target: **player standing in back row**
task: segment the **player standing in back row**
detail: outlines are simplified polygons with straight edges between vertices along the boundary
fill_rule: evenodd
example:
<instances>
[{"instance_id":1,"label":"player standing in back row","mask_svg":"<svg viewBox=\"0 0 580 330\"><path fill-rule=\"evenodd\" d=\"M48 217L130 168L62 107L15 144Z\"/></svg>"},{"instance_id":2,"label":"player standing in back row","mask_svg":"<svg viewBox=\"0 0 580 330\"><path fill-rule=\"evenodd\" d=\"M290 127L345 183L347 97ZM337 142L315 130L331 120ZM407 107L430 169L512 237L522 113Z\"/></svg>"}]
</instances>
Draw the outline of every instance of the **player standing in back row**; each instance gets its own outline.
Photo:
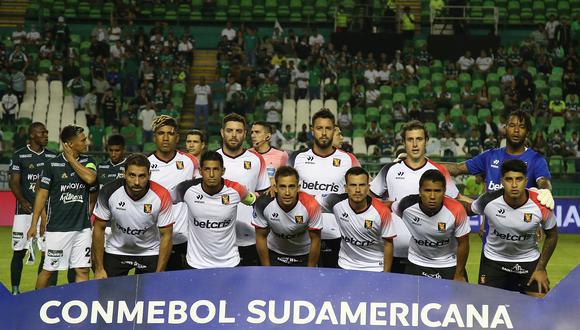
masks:
<instances>
[{"instance_id":1,"label":"player standing in back row","mask_svg":"<svg viewBox=\"0 0 580 330\"><path fill-rule=\"evenodd\" d=\"M111 135L108 139L106 149L109 158L97 166L97 180L99 189L106 184L124 176L125 169L125 163L126 159L125 152L125 138L121 135Z\"/></svg>"},{"instance_id":2,"label":"player standing in back row","mask_svg":"<svg viewBox=\"0 0 580 330\"><path fill-rule=\"evenodd\" d=\"M286 151L280 150L271 146L270 142L272 134L272 129L269 123L261 121L258 121L252 124L250 135L253 148L249 149L258 153L264 158L266 165L268 177L269 177L272 185L274 185L274 177L278 168L287 164L288 159L288 155Z\"/></svg>"},{"instance_id":3,"label":"player standing in back row","mask_svg":"<svg viewBox=\"0 0 580 330\"><path fill-rule=\"evenodd\" d=\"M176 150L179 139L179 135L177 131L177 122L172 117L165 115L161 115L155 119L152 125L152 129L154 133L154 141L157 147L155 152L148 157L151 164L151 180L157 182L171 193L174 198L175 187L182 182L193 179L197 172L199 164L196 158L189 154ZM173 246L171 255L166 270L178 270L186 268L186 259L188 239L187 235L187 209L179 205L175 205L172 211L175 222L173 226L173 236L172 240Z\"/></svg>"},{"instance_id":4,"label":"player standing in back row","mask_svg":"<svg viewBox=\"0 0 580 330\"><path fill-rule=\"evenodd\" d=\"M301 152L294 153L289 160L289 165L295 168L299 173L301 190L307 193L318 196L334 193L339 194L344 193L345 181L345 174L347 170L355 166L361 165L354 155L332 146L336 124L334 115L328 109L322 109L313 115L312 122L313 145L311 149ZM322 242L320 264L324 267L337 268L341 237L337 222L334 216L330 214L323 214Z\"/></svg>"},{"instance_id":5,"label":"player standing in back row","mask_svg":"<svg viewBox=\"0 0 580 330\"><path fill-rule=\"evenodd\" d=\"M391 163L383 166L371 183L370 190L374 196L391 201L397 201L407 196L419 193L419 182L421 177L427 170L436 169L440 171L446 178L446 196L453 198L462 198L450 175L443 166L429 159L425 156L426 152L426 146L429 138L428 133L425 127L421 122L415 120L407 123L401 128L401 134L407 155L403 161ZM397 273L405 273L405 267L408 262L407 258L408 254L410 235L409 231L399 216L393 213L393 221L395 225L397 236L394 240L394 259L392 272Z\"/></svg>"},{"instance_id":6,"label":"player standing in back row","mask_svg":"<svg viewBox=\"0 0 580 330\"><path fill-rule=\"evenodd\" d=\"M224 178L238 183L244 186L250 191L262 193L268 190L271 185L267 173L266 164L263 157L255 151L243 149L243 143L246 136L246 123L244 118L237 114L233 113L225 116L222 123L221 133L222 141L222 148L216 151L223 156L223 164L225 169ZM237 209L236 234L236 241L238 246L241 259L240 266L255 266L259 265L259 259L256 248L256 241L254 228L251 224L253 217L253 208L246 205L239 205Z\"/></svg>"},{"instance_id":7,"label":"player standing in back row","mask_svg":"<svg viewBox=\"0 0 580 330\"><path fill-rule=\"evenodd\" d=\"M87 138L82 127L75 126L65 126L60 134L60 138L63 145L63 153L45 163L39 188L36 192L31 226L27 236L30 240L36 233L36 226L41 213L48 199L47 216L47 224L41 223L41 235L46 228L45 242L46 246L46 254L43 269L37 277L36 289L48 287L50 277L53 272L74 268L76 272L76 282L88 281L91 262L91 226L89 218L91 206L89 199L89 190L96 182L96 165L91 157L82 155L88 151Z\"/></svg>"},{"instance_id":8,"label":"player standing in back row","mask_svg":"<svg viewBox=\"0 0 580 330\"><path fill-rule=\"evenodd\" d=\"M29 138L29 143L24 147L16 151L13 156L11 161L9 170L10 176L9 186L17 201L16 210L12 231L12 247L14 252L11 263L11 274L12 294L16 294L20 293L19 288L23 267L23 262L26 252L27 241L26 236L31 223L36 184L46 163L57 155L45 148L48 142L48 132L43 123L35 122L29 126L28 130ZM42 259L38 270L40 272L42 268ZM56 286L56 272L53 281ZM37 237L38 240L42 240L42 237ZM41 216L45 217L46 213Z\"/></svg>"}]
</instances>

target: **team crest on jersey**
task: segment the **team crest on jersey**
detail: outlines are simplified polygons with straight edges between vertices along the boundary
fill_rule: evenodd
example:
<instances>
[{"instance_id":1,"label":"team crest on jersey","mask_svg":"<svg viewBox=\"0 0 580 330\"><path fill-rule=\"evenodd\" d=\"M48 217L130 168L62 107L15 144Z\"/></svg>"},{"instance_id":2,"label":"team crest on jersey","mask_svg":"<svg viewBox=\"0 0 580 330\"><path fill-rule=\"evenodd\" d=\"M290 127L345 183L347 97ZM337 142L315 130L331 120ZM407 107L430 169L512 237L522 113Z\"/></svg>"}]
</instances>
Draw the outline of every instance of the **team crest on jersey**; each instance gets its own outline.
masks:
<instances>
[{"instance_id":1,"label":"team crest on jersey","mask_svg":"<svg viewBox=\"0 0 580 330\"><path fill-rule=\"evenodd\" d=\"M531 222L532 218L532 214L530 213L524 213L524 221L527 223Z\"/></svg>"},{"instance_id":2,"label":"team crest on jersey","mask_svg":"<svg viewBox=\"0 0 580 330\"><path fill-rule=\"evenodd\" d=\"M152 211L152 204L144 204L144 209L143 207L144 213L150 214Z\"/></svg>"},{"instance_id":3,"label":"team crest on jersey","mask_svg":"<svg viewBox=\"0 0 580 330\"><path fill-rule=\"evenodd\" d=\"M183 161L176 161L176 167L179 171L180 170L184 169L184 165Z\"/></svg>"},{"instance_id":4,"label":"team crest on jersey","mask_svg":"<svg viewBox=\"0 0 580 330\"><path fill-rule=\"evenodd\" d=\"M69 176L65 173L62 173L61 178L63 179L67 179L68 177Z\"/></svg>"},{"instance_id":5,"label":"team crest on jersey","mask_svg":"<svg viewBox=\"0 0 580 330\"><path fill-rule=\"evenodd\" d=\"M304 221L303 216L299 215L296 215L295 218L295 222L298 224L303 224Z\"/></svg>"},{"instance_id":6,"label":"team crest on jersey","mask_svg":"<svg viewBox=\"0 0 580 330\"><path fill-rule=\"evenodd\" d=\"M252 163L251 165L251 161L244 161L244 169L248 170L251 169Z\"/></svg>"},{"instance_id":7,"label":"team crest on jersey","mask_svg":"<svg viewBox=\"0 0 580 330\"><path fill-rule=\"evenodd\" d=\"M28 168L30 169L34 169L34 164L29 164Z\"/></svg>"},{"instance_id":8,"label":"team crest on jersey","mask_svg":"<svg viewBox=\"0 0 580 330\"><path fill-rule=\"evenodd\" d=\"M446 223L444 222L438 222L437 225L438 231L441 232L445 232L446 230Z\"/></svg>"},{"instance_id":9,"label":"team crest on jersey","mask_svg":"<svg viewBox=\"0 0 580 330\"><path fill-rule=\"evenodd\" d=\"M365 220L364 224L364 228L366 229L370 229L368 230L372 229L373 225L373 224L372 220Z\"/></svg>"},{"instance_id":10,"label":"team crest on jersey","mask_svg":"<svg viewBox=\"0 0 580 330\"><path fill-rule=\"evenodd\" d=\"M335 167L339 167L341 163L341 159L337 158L333 158L333 166Z\"/></svg>"},{"instance_id":11,"label":"team crest on jersey","mask_svg":"<svg viewBox=\"0 0 580 330\"><path fill-rule=\"evenodd\" d=\"M229 195L223 195L222 194L221 199L223 205L228 205L230 204L230 200Z\"/></svg>"}]
</instances>

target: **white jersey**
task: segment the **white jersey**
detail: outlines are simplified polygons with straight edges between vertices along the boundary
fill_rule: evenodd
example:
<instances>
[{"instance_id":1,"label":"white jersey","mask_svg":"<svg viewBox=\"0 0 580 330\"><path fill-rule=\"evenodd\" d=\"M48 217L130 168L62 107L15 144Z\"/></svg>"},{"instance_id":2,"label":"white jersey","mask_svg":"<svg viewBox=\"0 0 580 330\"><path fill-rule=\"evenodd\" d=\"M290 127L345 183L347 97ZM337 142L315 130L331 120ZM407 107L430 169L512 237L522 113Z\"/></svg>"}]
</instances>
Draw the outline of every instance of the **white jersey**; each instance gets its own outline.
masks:
<instances>
[{"instance_id":1,"label":"white jersey","mask_svg":"<svg viewBox=\"0 0 580 330\"><path fill-rule=\"evenodd\" d=\"M193 179L197 175L199 166L197 159L192 155L177 150L174 158L167 162L159 159L155 154L151 154L148 158L151 165L151 179L161 185L168 190L174 199L175 187L182 182ZM187 210L182 209L182 205L175 205L173 208L175 223L173 227L173 245L180 244L187 242Z\"/></svg>"},{"instance_id":2,"label":"white jersey","mask_svg":"<svg viewBox=\"0 0 580 330\"><path fill-rule=\"evenodd\" d=\"M301 191L317 196L333 193L339 194L344 193L345 179L345 174L350 168L361 165L354 155L337 148L331 155L324 157L319 156L311 149L302 152L295 152L291 157L288 164L296 169L299 174ZM341 237L339 228L336 219L330 214L323 214L323 222L322 239L336 239Z\"/></svg>"},{"instance_id":3,"label":"white jersey","mask_svg":"<svg viewBox=\"0 0 580 330\"><path fill-rule=\"evenodd\" d=\"M240 258L236 243L235 223L238 206L248 193L247 189L239 183L223 179L223 186L220 192L212 195L208 194L203 190L201 178L184 182L178 185L174 202L184 204L184 209L188 212L189 236L186 259L188 264L194 268L204 268L235 267L240 263Z\"/></svg>"},{"instance_id":4,"label":"white jersey","mask_svg":"<svg viewBox=\"0 0 580 330\"><path fill-rule=\"evenodd\" d=\"M102 186L93 213L93 217L111 223L111 233L106 240L105 251L111 254L137 256L159 255L160 237L158 228L165 227L174 224L171 197L168 191L157 183L150 181L147 193L138 200L133 200L126 192L124 179L118 179Z\"/></svg>"},{"instance_id":5,"label":"white jersey","mask_svg":"<svg viewBox=\"0 0 580 330\"><path fill-rule=\"evenodd\" d=\"M404 161L400 162L394 162L383 166L377 175L371 182L370 189L376 196L393 201L397 201L409 195L418 194L419 190L419 182L421 177L427 170L434 169L438 170L446 177L446 195L452 198L456 198L459 192L447 170L441 165L431 160L427 159L425 165L417 169L410 168ZM397 236L394 241L394 257L405 258L408 256L409 242L411 236L409 231L399 216L393 213L393 220L396 228Z\"/></svg>"},{"instance_id":6,"label":"white jersey","mask_svg":"<svg viewBox=\"0 0 580 330\"><path fill-rule=\"evenodd\" d=\"M461 203L451 198L445 196L440 210L435 214L431 216L426 215L421 209L419 195L411 195L404 198L399 202L395 202L392 206L393 211L401 218L409 230L412 237L409 244L409 251L408 258L410 262L420 266L436 268L442 268L453 267L457 265L457 242L456 238L465 236L470 233L471 229L466 211Z\"/></svg>"},{"instance_id":7,"label":"white jersey","mask_svg":"<svg viewBox=\"0 0 580 330\"><path fill-rule=\"evenodd\" d=\"M391 219L391 214L390 209L379 200L375 198L367 197L368 207L365 211L358 213L353 210L349 204L347 194L331 194L325 197L320 196L316 197L325 212L332 212L337 220L341 233L341 241L338 264L342 269L347 269L367 271L382 272L384 264L384 239L393 239L396 235Z\"/></svg>"},{"instance_id":8,"label":"white jersey","mask_svg":"<svg viewBox=\"0 0 580 330\"><path fill-rule=\"evenodd\" d=\"M556 219L553 212L540 204L537 198L537 192L527 190L528 199L524 205L514 209L507 204L503 198L504 188L491 192L485 193L472 203L472 211L478 214L485 215L489 225L487 240L484 246L484 255L491 260L503 262L529 262L537 260L540 255L536 237L536 231L539 224L546 230L556 227Z\"/></svg>"},{"instance_id":9,"label":"white jersey","mask_svg":"<svg viewBox=\"0 0 580 330\"><path fill-rule=\"evenodd\" d=\"M254 151L246 150L240 155L234 158L228 156L223 152L223 148L216 151L222 155L224 162L225 172L223 178L237 182L246 187L249 191L253 192L265 190L270 187L270 181L267 174L266 164L262 156ZM253 207L242 204L238 208L237 212L236 233L236 241L238 246L249 246L255 244L255 229L251 224L253 217Z\"/></svg>"},{"instance_id":10,"label":"white jersey","mask_svg":"<svg viewBox=\"0 0 580 330\"><path fill-rule=\"evenodd\" d=\"M303 192L299 192L297 204L288 212L284 211L280 206L275 198L267 196L261 196L254 205L254 216L252 224L256 227L261 228L269 228L270 232L267 239L268 248L280 254L290 256L300 256L309 254L310 248L310 238L307 231L312 230L322 230L322 222L320 206L313 196Z\"/></svg>"}]
</instances>

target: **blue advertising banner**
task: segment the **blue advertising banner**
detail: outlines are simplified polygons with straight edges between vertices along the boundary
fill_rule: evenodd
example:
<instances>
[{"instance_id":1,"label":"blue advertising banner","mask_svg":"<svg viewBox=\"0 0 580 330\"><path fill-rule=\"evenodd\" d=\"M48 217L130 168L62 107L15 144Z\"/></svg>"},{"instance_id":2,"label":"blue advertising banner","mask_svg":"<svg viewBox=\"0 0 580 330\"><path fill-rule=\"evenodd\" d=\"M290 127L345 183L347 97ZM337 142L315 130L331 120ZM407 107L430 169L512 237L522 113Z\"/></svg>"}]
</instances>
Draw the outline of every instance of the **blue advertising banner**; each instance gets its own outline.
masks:
<instances>
[{"instance_id":1,"label":"blue advertising banner","mask_svg":"<svg viewBox=\"0 0 580 330\"><path fill-rule=\"evenodd\" d=\"M319 329L406 328L425 329L429 328L468 329L579 329L580 291L580 267L577 268L542 300L520 294L497 289L451 281L395 274L375 273L315 268L243 267L232 269L190 270L133 276L87 282L45 289L12 296L4 289L0 294L0 328L5 329L266 329Z\"/></svg>"},{"instance_id":2,"label":"blue advertising banner","mask_svg":"<svg viewBox=\"0 0 580 330\"><path fill-rule=\"evenodd\" d=\"M560 233L580 233L580 198L555 198L555 207L554 211L557 221L558 228ZM480 216L473 216L469 218L472 232L479 232Z\"/></svg>"}]
</instances>

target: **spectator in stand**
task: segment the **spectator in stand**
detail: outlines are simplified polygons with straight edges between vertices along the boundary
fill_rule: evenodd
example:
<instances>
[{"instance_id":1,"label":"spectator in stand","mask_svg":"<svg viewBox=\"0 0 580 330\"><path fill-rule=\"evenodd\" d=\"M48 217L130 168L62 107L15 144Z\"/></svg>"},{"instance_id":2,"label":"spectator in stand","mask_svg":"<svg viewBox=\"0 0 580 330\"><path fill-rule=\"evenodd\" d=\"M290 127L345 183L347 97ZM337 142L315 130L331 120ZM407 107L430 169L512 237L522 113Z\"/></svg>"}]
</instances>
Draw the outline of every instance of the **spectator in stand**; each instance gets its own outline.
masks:
<instances>
[{"instance_id":1,"label":"spectator in stand","mask_svg":"<svg viewBox=\"0 0 580 330\"><path fill-rule=\"evenodd\" d=\"M572 134L570 139L566 141L565 145L565 149L564 156L573 157L578 157L580 156L579 145L579 141L578 134L575 130Z\"/></svg>"},{"instance_id":2,"label":"spectator in stand","mask_svg":"<svg viewBox=\"0 0 580 330\"><path fill-rule=\"evenodd\" d=\"M157 113L153 105L150 102L146 107L146 108L140 111L138 119L139 121L139 125L143 132L142 137L143 135L143 143L149 142L153 142L153 130L152 125L154 121L157 117Z\"/></svg>"},{"instance_id":3,"label":"spectator in stand","mask_svg":"<svg viewBox=\"0 0 580 330\"><path fill-rule=\"evenodd\" d=\"M38 46L39 45L42 38L40 33L37 31L35 23L30 25L30 30L26 35L26 43L30 45Z\"/></svg>"},{"instance_id":4,"label":"spectator in stand","mask_svg":"<svg viewBox=\"0 0 580 330\"><path fill-rule=\"evenodd\" d=\"M459 147L459 143L454 138L451 131L446 130L441 131L440 146L441 151L442 149L442 161L453 162L455 161L456 151L457 147Z\"/></svg>"},{"instance_id":5,"label":"spectator in stand","mask_svg":"<svg viewBox=\"0 0 580 330\"><path fill-rule=\"evenodd\" d=\"M228 77L228 82L225 86L226 94L226 102L230 102L234 94L242 91L242 86L236 80L233 76Z\"/></svg>"},{"instance_id":6,"label":"spectator in stand","mask_svg":"<svg viewBox=\"0 0 580 330\"><path fill-rule=\"evenodd\" d=\"M309 46L311 47L315 47L322 48L325 42L325 40L323 36L319 32L316 28L313 28L312 33L309 38L308 41Z\"/></svg>"},{"instance_id":7,"label":"spectator in stand","mask_svg":"<svg viewBox=\"0 0 580 330\"><path fill-rule=\"evenodd\" d=\"M403 12L401 16L401 29L404 36L406 40L411 40L414 38L415 28L415 19L414 15L411 13L411 9L408 5L403 8Z\"/></svg>"},{"instance_id":8,"label":"spectator in stand","mask_svg":"<svg viewBox=\"0 0 580 330\"><path fill-rule=\"evenodd\" d=\"M119 103L113 95L113 90L109 88L106 91L102 99L101 104L101 110L100 112L104 118L105 126L118 126Z\"/></svg>"},{"instance_id":9,"label":"spectator in stand","mask_svg":"<svg viewBox=\"0 0 580 330\"><path fill-rule=\"evenodd\" d=\"M214 82L210 84L210 86L212 93L212 99L213 109L216 113L223 114L225 106L226 93L225 84L225 78L220 78Z\"/></svg>"},{"instance_id":10,"label":"spectator in stand","mask_svg":"<svg viewBox=\"0 0 580 330\"><path fill-rule=\"evenodd\" d=\"M547 36L548 42L550 48L554 48L556 45L556 30L560 23L556 18L557 17L553 14L549 16L549 20L550 21L546 22L545 28Z\"/></svg>"},{"instance_id":11,"label":"spectator in stand","mask_svg":"<svg viewBox=\"0 0 580 330\"><path fill-rule=\"evenodd\" d=\"M403 104L399 101L397 101L393 106L393 119L397 121L407 121L407 110Z\"/></svg>"},{"instance_id":12,"label":"spectator in stand","mask_svg":"<svg viewBox=\"0 0 580 330\"><path fill-rule=\"evenodd\" d=\"M298 72L296 72L295 76L296 86L297 86L295 98L296 102L299 99L305 99L307 95L308 91L308 86L310 74L309 73L306 69L306 65L304 64L300 64L299 67Z\"/></svg>"},{"instance_id":13,"label":"spectator in stand","mask_svg":"<svg viewBox=\"0 0 580 330\"><path fill-rule=\"evenodd\" d=\"M573 71L566 71L563 76L562 81L563 79L563 91L565 96L571 94L575 94L579 92L578 80L575 72Z\"/></svg>"},{"instance_id":14,"label":"spectator in stand","mask_svg":"<svg viewBox=\"0 0 580 330\"><path fill-rule=\"evenodd\" d=\"M222 37L226 37L229 42L233 41L236 36L236 30L233 28L231 20L226 23L226 27L222 30L221 35Z\"/></svg>"},{"instance_id":15,"label":"spectator in stand","mask_svg":"<svg viewBox=\"0 0 580 330\"><path fill-rule=\"evenodd\" d=\"M536 64L536 68L539 75L547 76L551 74L552 68L553 66L549 57L544 54L541 54L537 56Z\"/></svg>"},{"instance_id":16,"label":"spectator in stand","mask_svg":"<svg viewBox=\"0 0 580 330\"><path fill-rule=\"evenodd\" d=\"M102 42L107 42L108 40L108 36L107 29L103 24L103 23L100 19L98 22L97 20L97 25L92 29L91 33L91 37L94 37L97 41Z\"/></svg>"},{"instance_id":17,"label":"spectator in stand","mask_svg":"<svg viewBox=\"0 0 580 330\"><path fill-rule=\"evenodd\" d=\"M8 125L11 129L15 127L16 123L16 116L18 112L18 99L10 87L7 92L3 96L1 101L3 113L3 117L2 115L4 125Z\"/></svg>"},{"instance_id":18,"label":"spectator in stand","mask_svg":"<svg viewBox=\"0 0 580 330\"><path fill-rule=\"evenodd\" d=\"M471 127L470 123L468 122L467 117L466 115L462 114L454 125L454 133L459 137L467 137L469 134Z\"/></svg>"},{"instance_id":19,"label":"spectator in stand","mask_svg":"<svg viewBox=\"0 0 580 330\"><path fill-rule=\"evenodd\" d=\"M537 50L541 47L547 47L548 45L548 39L546 33L545 26L542 24L538 24L537 29L530 33L530 37L531 39L534 43Z\"/></svg>"},{"instance_id":20,"label":"spectator in stand","mask_svg":"<svg viewBox=\"0 0 580 330\"><path fill-rule=\"evenodd\" d=\"M82 105L86 115L87 119L87 123L89 126L94 125L96 119L98 114L97 104L99 103L97 97L96 91L93 86L89 91L83 98L83 103Z\"/></svg>"},{"instance_id":21,"label":"spectator in stand","mask_svg":"<svg viewBox=\"0 0 580 330\"><path fill-rule=\"evenodd\" d=\"M246 33L243 38L244 50L247 61L250 66L256 66L256 55L259 48L259 39L256 35L256 29L254 28L248 27Z\"/></svg>"},{"instance_id":22,"label":"spectator in stand","mask_svg":"<svg viewBox=\"0 0 580 330\"><path fill-rule=\"evenodd\" d=\"M295 132L290 124L286 124L285 129L283 133L283 136L286 142L292 144L294 147L294 145L296 141L296 132Z\"/></svg>"},{"instance_id":23,"label":"spectator in stand","mask_svg":"<svg viewBox=\"0 0 580 330\"><path fill-rule=\"evenodd\" d=\"M331 75L328 82L324 84L324 99L338 99L339 93L338 87L336 83L336 79L335 75Z\"/></svg>"},{"instance_id":24,"label":"spectator in stand","mask_svg":"<svg viewBox=\"0 0 580 330\"><path fill-rule=\"evenodd\" d=\"M437 93L437 97L436 104L437 108L441 108L450 109L452 105L452 96L450 92L449 93L445 84L443 84L439 93Z\"/></svg>"},{"instance_id":25,"label":"spectator in stand","mask_svg":"<svg viewBox=\"0 0 580 330\"><path fill-rule=\"evenodd\" d=\"M498 146L498 141L496 137L496 136L489 134L485 139L483 143L483 147L486 151L487 150L499 147Z\"/></svg>"},{"instance_id":26,"label":"spectator in stand","mask_svg":"<svg viewBox=\"0 0 580 330\"><path fill-rule=\"evenodd\" d=\"M439 122L438 127L440 133L441 135L444 131L453 132L454 130L454 126L450 119L450 115L448 114L446 114L443 120Z\"/></svg>"},{"instance_id":27,"label":"spectator in stand","mask_svg":"<svg viewBox=\"0 0 580 330\"><path fill-rule=\"evenodd\" d=\"M457 80L459 73L457 69L457 67L460 65L452 62L449 62L447 66L444 69L444 73L443 71L446 80Z\"/></svg>"},{"instance_id":28,"label":"spectator in stand","mask_svg":"<svg viewBox=\"0 0 580 330\"><path fill-rule=\"evenodd\" d=\"M482 144L485 145L485 139L491 136L495 137L498 136L499 132L497 124L493 121L493 115L489 115L485 118L485 122L480 125L479 128L479 133L481 141ZM483 149L489 149L487 148L483 147L485 148Z\"/></svg>"},{"instance_id":29,"label":"spectator in stand","mask_svg":"<svg viewBox=\"0 0 580 330\"><path fill-rule=\"evenodd\" d=\"M489 94L488 89L486 85L483 85L482 87L477 94L476 101L477 108L489 108L491 104L492 100Z\"/></svg>"},{"instance_id":30,"label":"spectator in stand","mask_svg":"<svg viewBox=\"0 0 580 330\"><path fill-rule=\"evenodd\" d=\"M74 78L67 83L67 87L71 92L73 96L73 103L76 111L80 111L83 110L84 99L85 95L85 83L80 74L79 74Z\"/></svg>"},{"instance_id":31,"label":"spectator in stand","mask_svg":"<svg viewBox=\"0 0 580 330\"><path fill-rule=\"evenodd\" d=\"M9 55L8 59L8 63L9 67L15 70L20 71L26 72L29 63L27 57L22 50L20 45L15 45L13 50L11 54Z\"/></svg>"},{"instance_id":32,"label":"spectator in stand","mask_svg":"<svg viewBox=\"0 0 580 330\"><path fill-rule=\"evenodd\" d=\"M487 52L485 50L481 50L480 56L476 59L475 66L477 71L483 74L487 74L489 72L493 65L493 61L492 57L488 56Z\"/></svg>"},{"instance_id":33,"label":"spectator in stand","mask_svg":"<svg viewBox=\"0 0 580 330\"><path fill-rule=\"evenodd\" d=\"M367 146L373 145L377 145L383 135L383 131L382 130L378 125L377 121L376 120L372 120L370 125L366 130L364 134L365 142Z\"/></svg>"},{"instance_id":34,"label":"spectator in stand","mask_svg":"<svg viewBox=\"0 0 580 330\"><path fill-rule=\"evenodd\" d=\"M567 109L565 117L568 122L575 122L576 120L580 120L580 104L579 99L577 94L568 94L566 97L566 107Z\"/></svg>"},{"instance_id":35,"label":"spectator in stand","mask_svg":"<svg viewBox=\"0 0 580 330\"><path fill-rule=\"evenodd\" d=\"M12 32L11 37L11 38L13 45L20 45L25 43L27 34L24 30L23 24L18 24L15 31Z\"/></svg>"},{"instance_id":36,"label":"spectator in stand","mask_svg":"<svg viewBox=\"0 0 580 330\"><path fill-rule=\"evenodd\" d=\"M462 72L469 72L471 71L474 64L475 64L475 60L472 58L471 53L470 51L466 51L464 55L460 57L458 61L457 62L459 69Z\"/></svg>"},{"instance_id":37,"label":"spectator in stand","mask_svg":"<svg viewBox=\"0 0 580 330\"><path fill-rule=\"evenodd\" d=\"M264 110L266 113L266 122L273 124L277 127L281 123L282 117L282 104L276 95L276 94L272 93L269 98L264 105Z\"/></svg>"},{"instance_id":38,"label":"spectator in stand","mask_svg":"<svg viewBox=\"0 0 580 330\"><path fill-rule=\"evenodd\" d=\"M189 63L191 63L193 56L194 45L192 41L190 40L186 34L184 34L179 42L177 47L177 51L184 56L185 60L186 58Z\"/></svg>"},{"instance_id":39,"label":"spectator in stand","mask_svg":"<svg viewBox=\"0 0 580 330\"><path fill-rule=\"evenodd\" d=\"M366 106L369 107L377 107L379 106L380 96L380 92L375 84L370 84L368 88L365 93Z\"/></svg>"},{"instance_id":40,"label":"spectator in stand","mask_svg":"<svg viewBox=\"0 0 580 330\"><path fill-rule=\"evenodd\" d=\"M46 40L40 48L39 51L39 55L41 59L50 59L52 58L55 51L55 48L51 40Z\"/></svg>"},{"instance_id":41,"label":"spectator in stand","mask_svg":"<svg viewBox=\"0 0 580 330\"><path fill-rule=\"evenodd\" d=\"M368 84L373 84L378 83L380 77L379 73L380 72L376 70L374 63L369 63L371 64L368 64L367 68L364 72L364 77L367 85Z\"/></svg>"},{"instance_id":42,"label":"spectator in stand","mask_svg":"<svg viewBox=\"0 0 580 330\"><path fill-rule=\"evenodd\" d=\"M474 93L470 84L469 83L464 85L460 98L463 109L472 109L475 104L475 102L477 98L476 94Z\"/></svg>"},{"instance_id":43,"label":"spectator in stand","mask_svg":"<svg viewBox=\"0 0 580 330\"><path fill-rule=\"evenodd\" d=\"M557 97L557 98L549 102L549 109L550 115L551 117L555 116L560 117L565 115L566 107L566 105L564 101L559 97Z\"/></svg>"},{"instance_id":44,"label":"spectator in stand","mask_svg":"<svg viewBox=\"0 0 580 330\"><path fill-rule=\"evenodd\" d=\"M470 135L466 140L463 147L463 152L468 155L472 157L474 157L481 153L483 149L482 148L482 144L477 129L473 128L471 131Z\"/></svg>"},{"instance_id":45,"label":"spectator in stand","mask_svg":"<svg viewBox=\"0 0 580 330\"><path fill-rule=\"evenodd\" d=\"M70 30L68 26L65 22L64 16L59 16L57 22L53 29L53 37L55 41L55 47L57 52L62 52L67 49L70 39Z\"/></svg>"},{"instance_id":46,"label":"spectator in stand","mask_svg":"<svg viewBox=\"0 0 580 330\"><path fill-rule=\"evenodd\" d=\"M560 130L555 130L552 134L551 139L550 137L550 142L548 145L548 154L549 156L560 155L560 157L565 149L565 143L564 138L561 133Z\"/></svg>"},{"instance_id":47,"label":"spectator in stand","mask_svg":"<svg viewBox=\"0 0 580 330\"><path fill-rule=\"evenodd\" d=\"M506 72L501 78L501 83L502 91L506 92L505 91L513 87L515 83L515 78L513 74L513 68L511 67L507 67Z\"/></svg>"},{"instance_id":48,"label":"spectator in stand","mask_svg":"<svg viewBox=\"0 0 580 330\"><path fill-rule=\"evenodd\" d=\"M528 66L527 63L523 63L520 72L519 71L515 78L516 84L516 88L517 98L520 103L523 102L527 98L531 99L535 99L535 86L532 75L527 70Z\"/></svg>"},{"instance_id":49,"label":"spectator in stand","mask_svg":"<svg viewBox=\"0 0 580 330\"><path fill-rule=\"evenodd\" d=\"M545 156L548 148L548 145L546 139L545 139L543 131L539 130L538 130L535 135L533 139L531 144L533 149L537 152Z\"/></svg>"},{"instance_id":50,"label":"spectator in stand","mask_svg":"<svg viewBox=\"0 0 580 330\"><path fill-rule=\"evenodd\" d=\"M522 64L522 60L523 60L520 54L520 50L516 44L513 44L511 48L509 49L508 54L508 63L513 67L520 67Z\"/></svg>"},{"instance_id":51,"label":"spectator in stand","mask_svg":"<svg viewBox=\"0 0 580 330\"><path fill-rule=\"evenodd\" d=\"M138 134L137 132L138 128L126 117L122 117L121 121L122 125L120 131L120 135L124 137L126 150L129 152L140 152L141 150L138 139ZM143 141L146 142L148 141Z\"/></svg>"},{"instance_id":52,"label":"spectator in stand","mask_svg":"<svg viewBox=\"0 0 580 330\"><path fill-rule=\"evenodd\" d=\"M309 74L308 87L308 94L310 99L320 99L321 97L320 89L321 81L321 68L319 64L315 60L310 61L308 70Z\"/></svg>"},{"instance_id":53,"label":"spectator in stand","mask_svg":"<svg viewBox=\"0 0 580 330\"><path fill-rule=\"evenodd\" d=\"M17 96L19 105L23 102L23 98L26 91L26 77L23 71L17 71L13 70L12 72L13 72L10 77L11 85L13 93Z\"/></svg>"},{"instance_id":54,"label":"spectator in stand","mask_svg":"<svg viewBox=\"0 0 580 330\"><path fill-rule=\"evenodd\" d=\"M421 108L420 107L421 102L415 99L410 102L409 110L408 108L408 114L409 120L419 120L423 119L422 116L423 113Z\"/></svg>"},{"instance_id":55,"label":"spectator in stand","mask_svg":"<svg viewBox=\"0 0 580 330\"><path fill-rule=\"evenodd\" d=\"M195 117L194 126L199 129L203 129L208 127L209 119L209 110L212 106L212 95L210 86L206 82L206 78L201 76L199 84L195 85L194 90ZM202 124L201 118L203 115L204 121Z\"/></svg>"},{"instance_id":56,"label":"spectator in stand","mask_svg":"<svg viewBox=\"0 0 580 330\"><path fill-rule=\"evenodd\" d=\"M350 104L346 101L342 106L340 112L338 116L338 124L342 131L343 130L351 130L352 128L352 117L350 109Z\"/></svg>"}]
</instances>

